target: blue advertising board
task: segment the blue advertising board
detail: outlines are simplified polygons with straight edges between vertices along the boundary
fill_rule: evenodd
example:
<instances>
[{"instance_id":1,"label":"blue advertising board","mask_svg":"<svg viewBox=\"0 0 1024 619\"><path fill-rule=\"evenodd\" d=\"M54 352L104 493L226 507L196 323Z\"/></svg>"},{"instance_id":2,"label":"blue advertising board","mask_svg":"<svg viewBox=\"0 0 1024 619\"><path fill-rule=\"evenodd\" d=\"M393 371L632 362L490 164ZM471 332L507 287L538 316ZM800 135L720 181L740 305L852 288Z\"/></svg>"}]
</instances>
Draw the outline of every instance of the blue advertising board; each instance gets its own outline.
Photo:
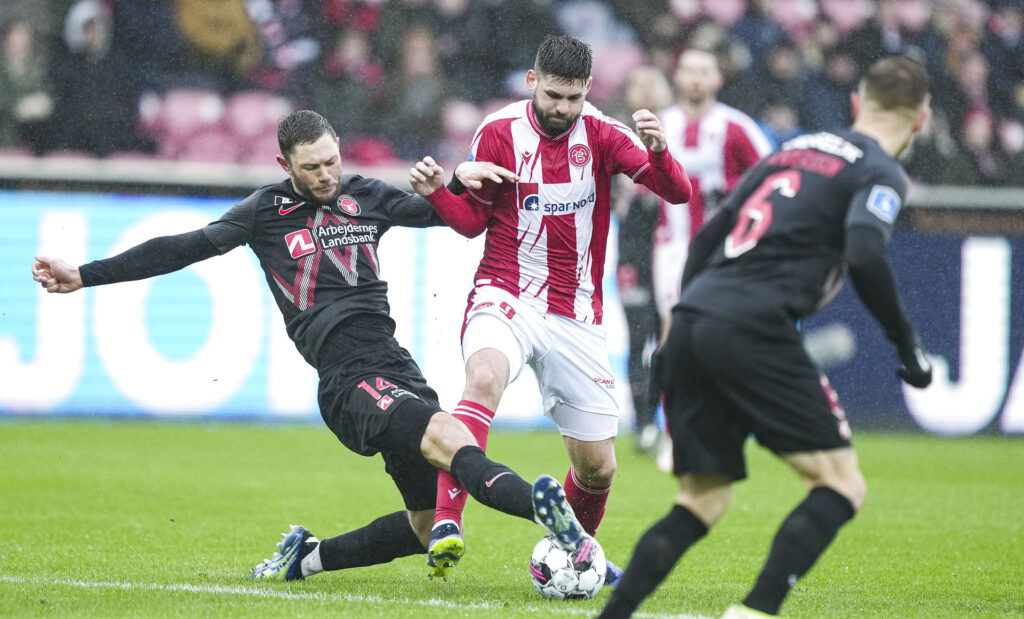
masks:
<instances>
[{"instance_id":1,"label":"blue advertising board","mask_svg":"<svg viewBox=\"0 0 1024 619\"><path fill-rule=\"evenodd\" d=\"M0 238L0 415L133 415L244 418L319 419L315 398L316 374L295 351L254 256L244 247L160 278L87 289L71 295L49 295L30 279L32 256L60 257L74 265L117 253L151 237L193 230L220 216L236 200L227 198L0 191L4 214ZM892 261L905 304L936 364L935 382L926 391L907 388L895 378L895 350L847 285L827 309L803 323L808 342L839 394L855 428L920 428L935 433L1024 432L1024 238L936 234L898 227L891 244ZM455 405L463 388L458 333L483 239L466 240L447 229L398 229L384 235L380 255L399 341L414 355L445 406ZM626 372L627 333L614 282L614 233L605 270L606 331L624 425L631 419ZM507 391L495 421L498 425L544 426L533 373L525 372Z\"/></svg>"}]
</instances>

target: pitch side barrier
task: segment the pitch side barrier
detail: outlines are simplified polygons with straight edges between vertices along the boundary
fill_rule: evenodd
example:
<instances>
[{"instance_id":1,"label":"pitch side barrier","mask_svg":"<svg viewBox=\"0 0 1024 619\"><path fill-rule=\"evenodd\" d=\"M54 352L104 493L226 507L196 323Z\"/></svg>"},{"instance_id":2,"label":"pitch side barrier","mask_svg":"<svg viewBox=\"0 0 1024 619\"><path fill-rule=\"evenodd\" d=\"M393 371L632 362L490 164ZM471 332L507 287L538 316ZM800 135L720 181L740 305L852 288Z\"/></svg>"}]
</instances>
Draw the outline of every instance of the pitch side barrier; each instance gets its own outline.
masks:
<instances>
[{"instance_id":1,"label":"pitch side barrier","mask_svg":"<svg viewBox=\"0 0 1024 619\"><path fill-rule=\"evenodd\" d=\"M42 252L77 263L114 254L150 237L195 229L216 218L259 185L281 180L279 167L67 159L0 158L0 266L0 415L94 415L208 418L320 420L315 401L315 375L289 342L255 259L244 247L161 278L85 290L71 295L47 295L29 277L31 257ZM905 302L936 362L936 379L928 390L903 389L895 376L896 354L847 285L827 310L805 323L809 349L823 365L856 429L920 429L941 434L1024 433L1024 189L933 187L912 189L892 241L893 264ZM384 238L380 255L399 338L418 361L446 407L456 404L463 386L459 333L466 297L482 247L482 238L467 240L446 229L395 229ZM605 274L606 326L624 427L632 427L626 368L627 335L614 281L616 252L613 233ZM541 413L535 380L529 370L507 391L495 422L506 427L551 427ZM408 167L368 168L346 165L345 169L405 186Z\"/></svg>"}]
</instances>

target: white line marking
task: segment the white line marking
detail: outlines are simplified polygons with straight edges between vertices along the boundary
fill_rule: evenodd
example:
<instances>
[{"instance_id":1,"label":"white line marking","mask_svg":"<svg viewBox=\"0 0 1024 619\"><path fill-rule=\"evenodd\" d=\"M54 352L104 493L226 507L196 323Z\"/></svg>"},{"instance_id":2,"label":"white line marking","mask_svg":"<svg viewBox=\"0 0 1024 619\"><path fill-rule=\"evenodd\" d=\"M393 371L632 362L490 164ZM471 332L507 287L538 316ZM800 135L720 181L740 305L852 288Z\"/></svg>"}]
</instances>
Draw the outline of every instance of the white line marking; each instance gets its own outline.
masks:
<instances>
[{"instance_id":1,"label":"white line marking","mask_svg":"<svg viewBox=\"0 0 1024 619\"><path fill-rule=\"evenodd\" d=\"M219 595L231 595L294 600L327 601L343 601L351 603L412 605L448 608L458 610L504 610L506 605L487 602L474 602L458 603L437 599L384 598L379 596L369 596L335 593L281 591L270 589L236 586L202 585L90 581L65 579L30 578L4 575L0 575L0 583L39 585L52 585L86 589L113 589L178 592ZM598 612L597 608L576 608L569 606L560 609L556 605L534 606L527 605L516 608L533 613L591 616ZM710 619L704 616L681 614L662 614L639 612L632 616L653 619Z\"/></svg>"}]
</instances>

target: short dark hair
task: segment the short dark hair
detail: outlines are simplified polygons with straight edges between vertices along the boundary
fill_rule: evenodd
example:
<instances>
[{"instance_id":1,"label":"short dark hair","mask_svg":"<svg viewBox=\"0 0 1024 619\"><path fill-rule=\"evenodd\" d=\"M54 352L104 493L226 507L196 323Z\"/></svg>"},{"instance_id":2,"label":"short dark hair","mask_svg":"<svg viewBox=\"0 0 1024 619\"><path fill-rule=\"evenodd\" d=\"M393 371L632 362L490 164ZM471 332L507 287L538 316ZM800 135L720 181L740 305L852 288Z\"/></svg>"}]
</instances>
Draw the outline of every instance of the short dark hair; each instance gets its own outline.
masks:
<instances>
[{"instance_id":1,"label":"short dark hair","mask_svg":"<svg viewBox=\"0 0 1024 619\"><path fill-rule=\"evenodd\" d=\"M880 108L886 110L907 109L916 110L926 103L929 96L930 79L924 66L911 58L901 55L890 55L874 63L863 77L862 82L864 96L877 103Z\"/></svg>"},{"instance_id":2,"label":"short dark hair","mask_svg":"<svg viewBox=\"0 0 1024 619\"><path fill-rule=\"evenodd\" d=\"M287 159L298 144L312 144L321 138L326 133L337 139L336 132L327 120L315 111L307 110L298 110L291 113L280 121L278 127L278 142L282 154Z\"/></svg>"},{"instance_id":3,"label":"short dark hair","mask_svg":"<svg viewBox=\"0 0 1024 619\"><path fill-rule=\"evenodd\" d=\"M549 35L541 42L536 56L534 69L537 73L547 75L567 82L580 81L586 82L591 77L592 59L593 55L591 46L570 36L562 35Z\"/></svg>"}]
</instances>

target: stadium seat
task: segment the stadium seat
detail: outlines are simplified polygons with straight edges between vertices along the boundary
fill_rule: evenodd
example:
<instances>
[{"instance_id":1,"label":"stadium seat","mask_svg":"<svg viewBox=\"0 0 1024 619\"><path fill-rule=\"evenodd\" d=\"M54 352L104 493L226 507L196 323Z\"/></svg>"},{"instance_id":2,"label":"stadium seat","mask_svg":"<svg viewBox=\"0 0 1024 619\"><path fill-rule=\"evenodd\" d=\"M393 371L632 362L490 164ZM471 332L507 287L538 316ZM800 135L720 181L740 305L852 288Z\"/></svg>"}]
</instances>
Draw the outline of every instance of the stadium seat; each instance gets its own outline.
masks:
<instances>
[{"instance_id":1,"label":"stadium seat","mask_svg":"<svg viewBox=\"0 0 1024 619\"><path fill-rule=\"evenodd\" d=\"M280 153L276 131L264 131L263 133L251 137L247 142L238 137L239 143L243 145L239 161L244 164L264 166L276 166L276 158Z\"/></svg>"},{"instance_id":2,"label":"stadium seat","mask_svg":"<svg viewBox=\"0 0 1024 619\"><path fill-rule=\"evenodd\" d=\"M343 160L352 162L362 166L374 166L398 163L399 160L391 144L383 139L371 136L358 136L348 140L342 144L341 155Z\"/></svg>"},{"instance_id":3,"label":"stadium seat","mask_svg":"<svg viewBox=\"0 0 1024 619\"><path fill-rule=\"evenodd\" d=\"M262 91L243 91L233 95L226 101L223 120L227 129L241 138L250 138L269 131L276 134L276 127L279 120L294 109L293 104L287 99L271 93Z\"/></svg>"},{"instance_id":4,"label":"stadium seat","mask_svg":"<svg viewBox=\"0 0 1024 619\"><path fill-rule=\"evenodd\" d=\"M176 158L183 161L218 163L232 163L238 160L241 152L242 146L232 134L217 128L210 129L197 133L182 142Z\"/></svg>"},{"instance_id":5,"label":"stadium seat","mask_svg":"<svg viewBox=\"0 0 1024 619\"><path fill-rule=\"evenodd\" d=\"M167 158L176 158L191 138L198 133L217 127L223 117L224 103L219 94L211 91L182 89L169 91L163 98L155 125L155 129L160 141L160 154Z\"/></svg>"}]
</instances>

